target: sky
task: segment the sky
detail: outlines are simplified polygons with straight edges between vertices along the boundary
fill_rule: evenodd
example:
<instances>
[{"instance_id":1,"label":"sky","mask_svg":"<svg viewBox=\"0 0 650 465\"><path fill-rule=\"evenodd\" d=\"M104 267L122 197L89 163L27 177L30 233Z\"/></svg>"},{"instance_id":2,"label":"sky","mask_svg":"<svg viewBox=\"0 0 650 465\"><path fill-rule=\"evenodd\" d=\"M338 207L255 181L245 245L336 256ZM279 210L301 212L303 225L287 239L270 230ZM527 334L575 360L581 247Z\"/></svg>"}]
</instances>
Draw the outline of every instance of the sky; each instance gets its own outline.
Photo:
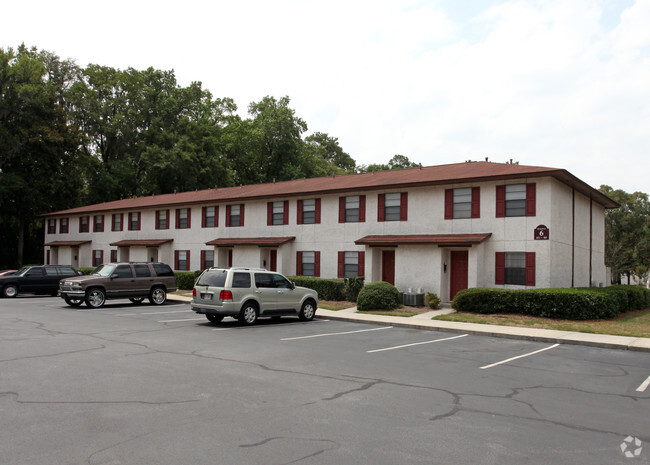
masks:
<instances>
[{"instance_id":1,"label":"sky","mask_svg":"<svg viewBox=\"0 0 650 465\"><path fill-rule=\"evenodd\" d=\"M650 0L371 0L257 0L59 1L28 0L3 4L0 47L37 46L84 66L91 63L120 68L173 70L181 87L198 80L215 98L232 97L244 118L249 104L268 96L288 96L296 115L306 121L310 132L323 132L337 138L342 148L359 164L386 163L397 153L425 166L480 160L562 168L596 188L603 184L629 192L650 192Z\"/></svg>"}]
</instances>

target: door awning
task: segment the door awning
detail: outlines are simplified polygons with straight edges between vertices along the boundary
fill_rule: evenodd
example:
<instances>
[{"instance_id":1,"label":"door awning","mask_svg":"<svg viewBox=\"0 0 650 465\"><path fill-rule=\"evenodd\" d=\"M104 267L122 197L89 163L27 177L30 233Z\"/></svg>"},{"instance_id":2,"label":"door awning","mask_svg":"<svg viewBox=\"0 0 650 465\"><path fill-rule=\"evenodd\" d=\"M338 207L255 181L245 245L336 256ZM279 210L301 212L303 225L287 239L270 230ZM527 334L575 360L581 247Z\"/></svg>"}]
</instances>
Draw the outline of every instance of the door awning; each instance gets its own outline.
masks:
<instances>
[{"instance_id":1,"label":"door awning","mask_svg":"<svg viewBox=\"0 0 650 465\"><path fill-rule=\"evenodd\" d=\"M64 246L73 247L77 247L82 245L85 244L91 243L90 239L87 241L55 241L49 242L44 244L44 246L55 247L66 247Z\"/></svg>"},{"instance_id":2,"label":"door awning","mask_svg":"<svg viewBox=\"0 0 650 465\"><path fill-rule=\"evenodd\" d=\"M218 247L252 246L267 247L278 247L282 245L295 240L295 236L291 236L287 237L272 237L226 238L220 238L207 242L206 245L210 245Z\"/></svg>"},{"instance_id":3,"label":"door awning","mask_svg":"<svg viewBox=\"0 0 650 465\"><path fill-rule=\"evenodd\" d=\"M164 244L169 243L173 241L173 239L145 239L141 240L124 240L112 243L110 243L110 246L123 247L130 247L134 246L145 247L158 247Z\"/></svg>"},{"instance_id":4,"label":"door awning","mask_svg":"<svg viewBox=\"0 0 650 465\"><path fill-rule=\"evenodd\" d=\"M477 234L452 234L408 235L369 235L356 240L354 244L361 245L366 245L372 247L396 247L400 245L437 245L440 247L471 247L472 245L479 244L491 237L492 233L481 233Z\"/></svg>"}]
</instances>

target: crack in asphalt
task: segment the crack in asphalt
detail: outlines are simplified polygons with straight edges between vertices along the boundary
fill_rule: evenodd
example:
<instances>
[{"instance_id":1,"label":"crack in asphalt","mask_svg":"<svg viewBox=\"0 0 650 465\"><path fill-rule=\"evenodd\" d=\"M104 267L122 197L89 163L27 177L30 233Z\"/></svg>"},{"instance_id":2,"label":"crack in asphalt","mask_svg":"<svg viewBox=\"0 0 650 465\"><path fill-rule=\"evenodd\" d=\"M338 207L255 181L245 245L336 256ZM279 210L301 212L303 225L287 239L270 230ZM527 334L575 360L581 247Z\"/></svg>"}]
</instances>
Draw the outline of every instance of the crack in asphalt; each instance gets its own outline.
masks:
<instances>
[{"instance_id":1,"label":"crack in asphalt","mask_svg":"<svg viewBox=\"0 0 650 465\"><path fill-rule=\"evenodd\" d=\"M340 448L340 444L335 441L327 439L295 437L287 437L279 436L265 439L256 443L248 444L240 444L239 448L256 448L270 443L274 441L283 440L289 440L293 442L298 441L307 441L311 442L331 444L331 447L324 447L310 454L305 455L301 457L280 465L289 465L297 463L310 458L318 456L328 451L338 449Z\"/></svg>"}]
</instances>

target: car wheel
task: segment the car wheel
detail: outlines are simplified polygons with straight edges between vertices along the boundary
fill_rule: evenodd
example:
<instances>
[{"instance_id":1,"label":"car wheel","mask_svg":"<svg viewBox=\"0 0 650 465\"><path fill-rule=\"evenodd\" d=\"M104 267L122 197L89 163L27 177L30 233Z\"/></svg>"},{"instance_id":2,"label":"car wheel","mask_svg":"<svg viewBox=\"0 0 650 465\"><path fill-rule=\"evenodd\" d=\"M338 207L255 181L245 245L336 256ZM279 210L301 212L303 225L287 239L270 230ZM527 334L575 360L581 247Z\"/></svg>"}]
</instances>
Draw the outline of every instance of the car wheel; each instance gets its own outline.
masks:
<instances>
[{"instance_id":1,"label":"car wheel","mask_svg":"<svg viewBox=\"0 0 650 465\"><path fill-rule=\"evenodd\" d=\"M315 315L316 309L314 302L308 299L303 305L299 313L299 319L302 321L312 321Z\"/></svg>"},{"instance_id":2,"label":"car wheel","mask_svg":"<svg viewBox=\"0 0 650 465\"><path fill-rule=\"evenodd\" d=\"M224 318L222 315L212 314L207 313L205 315L208 320L213 323L220 323L223 319Z\"/></svg>"},{"instance_id":3,"label":"car wheel","mask_svg":"<svg viewBox=\"0 0 650 465\"><path fill-rule=\"evenodd\" d=\"M137 305L141 304L144 300L144 298L142 297L135 297L133 298L129 298L130 301L136 305Z\"/></svg>"},{"instance_id":4,"label":"car wheel","mask_svg":"<svg viewBox=\"0 0 650 465\"><path fill-rule=\"evenodd\" d=\"M80 306L83 302L83 299L79 298L64 298L65 301L69 306L76 307Z\"/></svg>"},{"instance_id":5,"label":"car wheel","mask_svg":"<svg viewBox=\"0 0 650 465\"><path fill-rule=\"evenodd\" d=\"M3 291L3 295L8 298L12 298L17 296L18 292L17 286L13 285L14 284L9 284L4 287Z\"/></svg>"},{"instance_id":6,"label":"car wheel","mask_svg":"<svg viewBox=\"0 0 650 465\"><path fill-rule=\"evenodd\" d=\"M151 304L156 305L161 305L165 303L166 299L166 292L164 288L160 287L156 287L152 289L149 299Z\"/></svg>"},{"instance_id":7,"label":"car wheel","mask_svg":"<svg viewBox=\"0 0 650 465\"><path fill-rule=\"evenodd\" d=\"M246 325L253 325L257 321L258 313L256 306L252 303L246 303L242 308L238 316L239 322Z\"/></svg>"},{"instance_id":8,"label":"car wheel","mask_svg":"<svg viewBox=\"0 0 650 465\"><path fill-rule=\"evenodd\" d=\"M90 307L95 308L99 308L103 306L105 302L106 298L105 292L101 289L95 288L88 291L85 298L86 304Z\"/></svg>"}]
</instances>

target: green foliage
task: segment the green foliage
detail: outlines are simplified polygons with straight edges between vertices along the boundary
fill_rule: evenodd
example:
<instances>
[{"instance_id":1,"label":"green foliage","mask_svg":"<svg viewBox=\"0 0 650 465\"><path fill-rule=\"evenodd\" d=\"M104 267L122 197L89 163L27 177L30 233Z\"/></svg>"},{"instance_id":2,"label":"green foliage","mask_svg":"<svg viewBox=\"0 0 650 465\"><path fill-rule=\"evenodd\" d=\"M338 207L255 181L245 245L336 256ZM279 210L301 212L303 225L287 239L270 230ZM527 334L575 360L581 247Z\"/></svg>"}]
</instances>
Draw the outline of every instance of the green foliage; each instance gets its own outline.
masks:
<instances>
[{"instance_id":1,"label":"green foliage","mask_svg":"<svg viewBox=\"0 0 650 465\"><path fill-rule=\"evenodd\" d=\"M83 275L90 275L93 271L96 268L88 267L81 267L75 269Z\"/></svg>"},{"instance_id":2,"label":"green foliage","mask_svg":"<svg viewBox=\"0 0 650 465\"><path fill-rule=\"evenodd\" d=\"M396 154L389 160L388 164L378 164L362 165L357 168L357 172L361 173L383 171L399 169L411 168L415 168L419 166L419 164L410 161L407 156Z\"/></svg>"},{"instance_id":3,"label":"green foliage","mask_svg":"<svg viewBox=\"0 0 650 465\"><path fill-rule=\"evenodd\" d=\"M375 282L366 284L361 290L358 295L357 302L357 308L362 311L369 310L391 310L401 306L399 291L394 286L389 283L383 282Z\"/></svg>"},{"instance_id":4,"label":"green foliage","mask_svg":"<svg viewBox=\"0 0 650 465\"><path fill-rule=\"evenodd\" d=\"M554 289L516 290L474 288L461 291L453 298L452 307L457 310L466 312L488 314L511 313L550 318L579 320L613 318L624 312L631 310L641 309L650 307L650 290L635 286L615 286L607 288Z\"/></svg>"},{"instance_id":5,"label":"green foliage","mask_svg":"<svg viewBox=\"0 0 650 465\"><path fill-rule=\"evenodd\" d=\"M342 301L346 300L345 284L343 279L325 279L313 277L292 276L294 277L287 277L298 286L309 288L315 290L318 294L320 300Z\"/></svg>"},{"instance_id":6,"label":"green foliage","mask_svg":"<svg viewBox=\"0 0 650 465\"><path fill-rule=\"evenodd\" d=\"M196 280L202 271L200 270L198 271L175 271L174 273L176 277L177 284L177 288L181 290L192 290L196 281Z\"/></svg>"},{"instance_id":7,"label":"green foliage","mask_svg":"<svg viewBox=\"0 0 650 465\"><path fill-rule=\"evenodd\" d=\"M441 300L439 296L436 294L430 292L426 294L424 298L425 302L429 307L433 309L437 309L439 307Z\"/></svg>"},{"instance_id":8,"label":"green foliage","mask_svg":"<svg viewBox=\"0 0 650 465\"><path fill-rule=\"evenodd\" d=\"M347 300L351 302L356 302L360 291L364 286L364 277L358 276L359 277L344 278L344 289L345 295Z\"/></svg>"}]
</instances>

